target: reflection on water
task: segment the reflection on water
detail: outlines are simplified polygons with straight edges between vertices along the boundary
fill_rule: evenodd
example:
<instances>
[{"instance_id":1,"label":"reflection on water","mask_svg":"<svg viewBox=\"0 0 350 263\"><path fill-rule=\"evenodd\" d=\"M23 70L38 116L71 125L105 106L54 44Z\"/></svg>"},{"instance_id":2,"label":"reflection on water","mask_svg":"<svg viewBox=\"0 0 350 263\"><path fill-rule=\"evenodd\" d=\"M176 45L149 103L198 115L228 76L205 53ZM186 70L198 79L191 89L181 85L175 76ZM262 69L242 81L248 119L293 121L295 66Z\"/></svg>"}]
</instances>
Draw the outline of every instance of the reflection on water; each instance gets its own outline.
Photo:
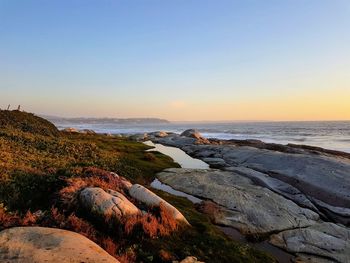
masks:
<instances>
[{"instance_id":1,"label":"reflection on water","mask_svg":"<svg viewBox=\"0 0 350 263\"><path fill-rule=\"evenodd\" d=\"M147 141L143 143L151 147L155 147L147 151L157 151L166 155L170 157L176 162L183 168L196 169L208 169L209 165L206 163L198 159L193 158L180 149L175 147L163 146L165 145L159 144L155 144L151 141Z\"/></svg>"},{"instance_id":2,"label":"reflection on water","mask_svg":"<svg viewBox=\"0 0 350 263\"><path fill-rule=\"evenodd\" d=\"M161 144L155 144L151 141L147 141L143 143L154 148L147 150L148 151L157 151L170 157L176 162L183 168L194 169L205 169L209 168L209 165L202 161L198 159L193 158L180 149L175 147L165 146ZM177 190L173 189L171 186L164 184L157 179L156 179L151 183L151 187L174 195L184 197L194 203L200 203L202 200L193 196Z\"/></svg>"}]
</instances>

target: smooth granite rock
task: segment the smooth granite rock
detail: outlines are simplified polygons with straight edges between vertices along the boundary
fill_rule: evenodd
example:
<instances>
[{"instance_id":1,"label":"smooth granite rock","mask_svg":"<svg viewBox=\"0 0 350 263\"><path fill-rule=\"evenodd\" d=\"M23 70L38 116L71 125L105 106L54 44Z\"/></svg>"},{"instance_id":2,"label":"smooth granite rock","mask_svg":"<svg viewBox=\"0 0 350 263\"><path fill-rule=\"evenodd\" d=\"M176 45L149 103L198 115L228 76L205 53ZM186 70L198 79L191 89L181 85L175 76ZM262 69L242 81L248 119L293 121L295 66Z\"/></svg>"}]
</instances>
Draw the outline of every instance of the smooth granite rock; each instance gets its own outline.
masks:
<instances>
[{"instance_id":1,"label":"smooth granite rock","mask_svg":"<svg viewBox=\"0 0 350 263\"><path fill-rule=\"evenodd\" d=\"M148 205L149 206L154 206L159 207L161 203L162 204L163 204L165 208L173 214L174 219L175 219L186 224L186 225L190 225L186 219L181 212L180 212L173 206L158 196L148 189L138 184L134 184L129 190L129 192L130 196L139 201Z\"/></svg>"},{"instance_id":2,"label":"smooth granite rock","mask_svg":"<svg viewBox=\"0 0 350 263\"><path fill-rule=\"evenodd\" d=\"M270 243L286 250L289 252L295 253L301 258L308 259L308 262L320 262L319 257L329 261L322 261L325 262L333 262L350 263L350 230L342 225L335 225L337 224L323 222L323 223L316 224L305 228L295 229L284 231L270 237Z\"/></svg>"},{"instance_id":3,"label":"smooth granite rock","mask_svg":"<svg viewBox=\"0 0 350 263\"><path fill-rule=\"evenodd\" d=\"M296 188L284 182L265 174L246 167L229 167L224 169L227 171L230 171L244 176L249 178L256 184L267 188L285 197L286 198L291 200L300 206L306 208L310 209L320 214L322 214L309 199L301 192Z\"/></svg>"},{"instance_id":4,"label":"smooth granite rock","mask_svg":"<svg viewBox=\"0 0 350 263\"><path fill-rule=\"evenodd\" d=\"M258 141L224 141L216 140L215 142L202 144L193 142L184 142L181 135L174 135L162 138L157 143L179 147L191 156L208 162L213 167L223 169L238 168L240 169L247 168L265 175L265 179L251 172L241 174L250 178L256 177L253 181L257 184L266 187L279 194L295 202L301 206L312 209L317 212L322 216L339 223L350 225L350 218L349 214L350 204L350 159L347 154L313 147L288 145L268 144Z\"/></svg>"},{"instance_id":5,"label":"smooth granite rock","mask_svg":"<svg viewBox=\"0 0 350 263\"><path fill-rule=\"evenodd\" d=\"M119 220L126 217L139 214L140 210L125 197L125 196L118 192L110 190L109 193L105 192L103 189L95 187L96 188L86 188L80 192L79 199L81 204L87 211L104 220L114 218Z\"/></svg>"},{"instance_id":6,"label":"smooth granite rock","mask_svg":"<svg viewBox=\"0 0 350 263\"><path fill-rule=\"evenodd\" d=\"M17 227L0 231L0 262L13 263L54 263L58 262L63 263L94 263L98 262L105 263L116 263L120 262L110 255L95 243L83 236L74 232L54 228L34 227Z\"/></svg>"},{"instance_id":7,"label":"smooth granite rock","mask_svg":"<svg viewBox=\"0 0 350 263\"><path fill-rule=\"evenodd\" d=\"M264 234L299 227L305 227L314 224L319 218L318 214L308 209L302 208L297 205L293 202L265 188L256 185L248 178L232 172L223 171L211 169L203 170L175 168L165 170L157 175L160 181L171 186L175 189L185 192L192 195L211 200L220 205L228 209L227 211L230 215L220 222L223 224L238 228L243 234Z\"/></svg>"}]
</instances>

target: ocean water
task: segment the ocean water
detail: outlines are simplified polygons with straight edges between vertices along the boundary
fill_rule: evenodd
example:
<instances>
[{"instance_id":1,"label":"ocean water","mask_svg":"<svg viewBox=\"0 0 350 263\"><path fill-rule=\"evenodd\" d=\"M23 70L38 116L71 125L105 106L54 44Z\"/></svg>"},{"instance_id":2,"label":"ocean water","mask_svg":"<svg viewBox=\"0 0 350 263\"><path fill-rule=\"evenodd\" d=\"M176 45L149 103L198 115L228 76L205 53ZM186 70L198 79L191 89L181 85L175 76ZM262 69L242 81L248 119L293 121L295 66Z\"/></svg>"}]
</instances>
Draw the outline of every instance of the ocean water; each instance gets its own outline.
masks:
<instances>
[{"instance_id":1,"label":"ocean water","mask_svg":"<svg viewBox=\"0 0 350 263\"><path fill-rule=\"evenodd\" d=\"M270 142L284 144L290 143L299 144L303 144L322 147L324 148L350 152L350 121L324 121L322 122L242 122L220 123L192 123L188 122L184 123L176 122L164 124L118 125L113 123L101 124L96 123L92 124L59 123L55 123L58 128L73 127L79 129L91 129L99 133L126 134L143 133L162 130L171 132L180 133L187 129L192 128L198 129L206 138L233 139L257 139L266 142Z\"/></svg>"}]
</instances>

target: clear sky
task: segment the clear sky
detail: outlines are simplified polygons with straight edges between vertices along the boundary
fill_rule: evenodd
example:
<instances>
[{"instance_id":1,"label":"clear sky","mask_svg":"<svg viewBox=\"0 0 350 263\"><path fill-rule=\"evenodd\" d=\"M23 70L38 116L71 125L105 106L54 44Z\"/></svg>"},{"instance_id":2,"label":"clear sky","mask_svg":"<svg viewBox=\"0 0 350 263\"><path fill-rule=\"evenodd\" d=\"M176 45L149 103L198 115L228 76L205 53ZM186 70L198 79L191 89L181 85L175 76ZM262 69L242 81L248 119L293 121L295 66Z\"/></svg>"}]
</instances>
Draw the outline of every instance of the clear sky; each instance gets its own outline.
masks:
<instances>
[{"instance_id":1,"label":"clear sky","mask_svg":"<svg viewBox=\"0 0 350 263\"><path fill-rule=\"evenodd\" d=\"M25 110L42 114L64 116L129 117L159 117L171 120L339 120L350 119L350 0L344 0L133 0L0 0L0 107L21 104Z\"/></svg>"}]
</instances>

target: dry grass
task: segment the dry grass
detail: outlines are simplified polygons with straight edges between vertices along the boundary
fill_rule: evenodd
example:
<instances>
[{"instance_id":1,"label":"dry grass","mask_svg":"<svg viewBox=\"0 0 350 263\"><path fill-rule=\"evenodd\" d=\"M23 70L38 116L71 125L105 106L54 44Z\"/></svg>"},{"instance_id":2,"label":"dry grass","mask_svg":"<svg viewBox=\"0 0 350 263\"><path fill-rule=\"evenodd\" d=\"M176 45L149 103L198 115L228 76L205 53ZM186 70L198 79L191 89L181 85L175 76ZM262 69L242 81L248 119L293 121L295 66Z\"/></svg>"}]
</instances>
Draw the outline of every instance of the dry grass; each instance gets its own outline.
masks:
<instances>
[{"instance_id":1,"label":"dry grass","mask_svg":"<svg viewBox=\"0 0 350 263\"><path fill-rule=\"evenodd\" d=\"M31 226L35 225L40 217L41 217L39 213L32 213L28 210L24 216L22 217L16 213L8 212L4 207L0 205L0 230L12 227L21 226Z\"/></svg>"},{"instance_id":2,"label":"dry grass","mask_svg":"<svg viewBox=\"0 0 350 263\"><path fill-rule=\"evenodd\" d=\"M111 189L119 192L124 193L125 191L123 181L123 179L101 169L90 167L84 169L81 177L70 178L66 179L67 186L60 190L59 193L60 200L63 206L66 210L70 210L77 207L78 198L77 197L82 189L88 187L99 187L105 190Z\"/></svg>"},{"instance_id":3,"label":"dry grass","mask_svg":"<svg viewBox=\"0 0 350 263\"><path fill-rule=\"evenodd\" d=\"M104 249L111 255L117 258L118 256L118 251L119 247L116 242L110 237L96 230L94 226L85 220L78 217L73 213L68 216L66 216L62 213L56 208L52 208L50 218L43 223L43 224L51 227L55 226L55 227L72 231L80 234L88 238L98 244Z\"/></svg>"},{"instance_id":4,"label":"dry grass","mask_svg":"<svg viewBox=\"0 0 350 263\"><path fill-rule=\"evenodd\" d=\"M123 254L119 256L116 256L116 257L119 261L121 263L132 263L136 262L137 258L136 252L133 250L130 249L128 250Z\"/></svg>"},{"instance_id":5,"label":"dry grass","mask_svg":"<svg viewBox=\"0 0 350 263\"><path fill-rule=\"evenodd\" d=\"M159 209L159 216L149 213L140 215L136 215L128 218L124 220L124 229L126 234L130 235L141 230L147 237L154 238L162 236L167 236L179 229L179 222L173 218L172 214L161 202Z\"/></svg>"},{"instance_id":6,"label":"dry grass","mask_svg":"<svg viewBox=\"0 0 350 263\"><path fill-rule=\"evenodd\" d=\"M209 215L208 216L212 222L216 223L217 219L221 217L224 217L224 210L223 212L219 205L211 201L202 201L197 207L198 210L203 213L207 215Z\"/></svg>"}]
</instances>

